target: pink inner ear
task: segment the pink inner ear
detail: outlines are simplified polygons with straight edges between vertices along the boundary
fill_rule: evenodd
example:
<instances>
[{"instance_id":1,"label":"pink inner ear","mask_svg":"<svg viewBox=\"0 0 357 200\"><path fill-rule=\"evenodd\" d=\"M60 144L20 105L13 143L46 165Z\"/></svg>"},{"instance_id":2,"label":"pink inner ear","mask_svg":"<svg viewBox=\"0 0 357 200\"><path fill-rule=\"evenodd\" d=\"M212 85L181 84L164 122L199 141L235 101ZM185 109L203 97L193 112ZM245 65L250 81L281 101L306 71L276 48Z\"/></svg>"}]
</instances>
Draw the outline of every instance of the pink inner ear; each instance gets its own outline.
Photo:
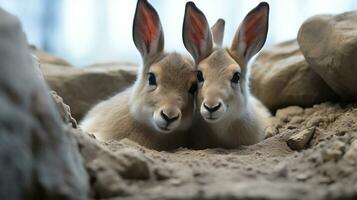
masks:
<instances>
[{"instance_id":1,"label":"pink inner ear","mask_svg":"<svg viewBox=\"0 0 357 200\"><path fill-rule=\"evenodd\" d=\"M189 31L190 39L191 37L193 41L192 41L197 48L198 46L198 52L197 53L201 54L201 47L203 40L204 42L205 32L204 19L202 19L202 17L192 12L192 10L191 8L188 12L188 18L192 28L187 29L191 31Z\"/></svg>"},{"instance_id":2,"label":"pink inner ear","mask_svg":"<svg viewBox=\"0 0 357 200\"><path fill-rule=\"evenodd\" d=\"M244 34L244 41L246 45L246 47L244 51L244 58L252 46L259 38L264 37L265 31L262 29L265 29L265 21L267 12L263 9L255 13L252 13L245 21L243 26Z\"/></svg>"},{"instance_id":3,"label":"pink inner ear","mask_svg":"<svg viewBox=\"0 0 357 200\"><path fill-rule=\"evenodd\" d=\"M139 16L139 31L142 35L143 40L146 48L148 54L152 44L152 43L158 36L159 32L157 19L156 15L147 8L146 8L144 4L141 4L138 9Z\"/></svg>"}]
</instances>

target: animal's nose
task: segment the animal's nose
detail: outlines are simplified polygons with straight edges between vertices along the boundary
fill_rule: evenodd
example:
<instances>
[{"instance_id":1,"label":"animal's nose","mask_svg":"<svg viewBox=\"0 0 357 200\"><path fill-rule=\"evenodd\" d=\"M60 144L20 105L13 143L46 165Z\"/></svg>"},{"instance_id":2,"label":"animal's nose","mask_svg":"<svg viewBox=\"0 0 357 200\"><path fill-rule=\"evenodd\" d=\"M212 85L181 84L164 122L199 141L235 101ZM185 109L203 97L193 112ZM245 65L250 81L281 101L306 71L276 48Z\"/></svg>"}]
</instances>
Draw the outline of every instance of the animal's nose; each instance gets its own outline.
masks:
<instances>
[{"instance_id":1,"label":"animal's nose","mask_svg":"<svg viewBox=\"0 0 357 200\"><path fill-rule=\"evenodd\" d=\"M169 115L162 110L160 113L162 117L167 123L168 124L169 124L177 120L177 118L178 120L180 115L179 114L173 115Z\"/></svg>"},{"instance_id":2,"label":"animal's nose","mask_svg":"<svg viewBox=\"0 0 357 200\"><path fill-rule=\"evenodd\" d=\"M221 102L220 101L217 105L213 106L209 106L205 103L203 104L205 108L208 112L212 113L218 110L221 106Z\"/></svg>"}]
</instances>

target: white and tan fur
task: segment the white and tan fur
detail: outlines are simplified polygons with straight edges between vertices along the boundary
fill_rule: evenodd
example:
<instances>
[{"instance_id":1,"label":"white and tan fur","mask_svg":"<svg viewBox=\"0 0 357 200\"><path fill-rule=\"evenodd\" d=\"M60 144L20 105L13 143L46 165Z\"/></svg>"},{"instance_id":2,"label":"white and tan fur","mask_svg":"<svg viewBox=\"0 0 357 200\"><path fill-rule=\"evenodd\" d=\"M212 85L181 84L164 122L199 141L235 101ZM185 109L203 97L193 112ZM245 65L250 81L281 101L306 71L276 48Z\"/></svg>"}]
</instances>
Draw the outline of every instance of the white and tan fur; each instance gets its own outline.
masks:
<instances>
[{"instance_id":1,"label":"white and tan fur","mask_svg":"<svg viewBox=\"0 0 357 200\"><path fill-rule=\"evenodd\" d=\"M141 54L143 59L143 67L138 71L137 80L133 86L98 104L88 113L81 124L82 130L92 133L101 141L116 140L127 138L147 147L159 150L167 150L182 146L186 146L187 138L186 133L192 122L194 96L188 92L195 90L196 78L193 62L177 53L167 54L163 52L164 41L163 34L159 17L153 7L145 0L139 0L137 6L134 20L133 33L134 43ZM168 119L173 119L170 124Z\"/></svg>"},{"instance_id":2,"label":"white and tan fur","mask_svg":"<svg viewBox=\"0 0 357 200\"><path fill-rule=\"evenodd\" d=\"M191 54L195 60L198 74L199 86L197 98L197 104L200 114L196 115L193 125L190 132L191 140L191 145L195 148L222 147L227 148L232 148L242 145L249 145L257 143L264 139L264 131L268 124L270 114L263 104L250 93L249 86L249 73L248 61L253 56L263 47L267 36L269 7L267 3L261 3L247 15L237 31L230 48L221 48L223 38L224 22L221 18L213 27L211 31L204 15L191 1L186 4L185 18L183 29L183 40L186 48Z\"/></svg>"}]
</instances>

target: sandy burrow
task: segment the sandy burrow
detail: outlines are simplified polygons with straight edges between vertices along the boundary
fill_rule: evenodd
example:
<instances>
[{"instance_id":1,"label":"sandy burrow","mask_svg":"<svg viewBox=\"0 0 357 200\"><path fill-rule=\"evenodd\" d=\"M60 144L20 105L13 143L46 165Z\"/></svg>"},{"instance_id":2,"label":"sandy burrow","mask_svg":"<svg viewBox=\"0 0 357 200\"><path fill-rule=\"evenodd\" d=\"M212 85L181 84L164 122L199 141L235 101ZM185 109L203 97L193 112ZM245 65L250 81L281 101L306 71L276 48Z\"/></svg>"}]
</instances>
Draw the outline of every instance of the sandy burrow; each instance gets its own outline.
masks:
<instances>
[{"instance_id":1,"label":"sandy burrow","mask_svg":"<svg viewBox=\"0 0 357 200\"><path fill-rule=\"evenodd\" d=\"M328 103L324 103L310 108L290 107L276 111L276 116L272 118L273 125L267 129L268 138L260 143L250 146L243 146L232 150L220 149L192 150L184 148L178 149L172 152L160 152L144 148L128 140L114 141L104 144L99 144L96 140L77 130L76 136L90 176L92 189L91 197L97 199L285 199L357 199L357 105L340 105ZM315 133L307 148L301 151L293 151L287 145L286 141L291 136L312 127Z\"/></svg>"}]
</instances>

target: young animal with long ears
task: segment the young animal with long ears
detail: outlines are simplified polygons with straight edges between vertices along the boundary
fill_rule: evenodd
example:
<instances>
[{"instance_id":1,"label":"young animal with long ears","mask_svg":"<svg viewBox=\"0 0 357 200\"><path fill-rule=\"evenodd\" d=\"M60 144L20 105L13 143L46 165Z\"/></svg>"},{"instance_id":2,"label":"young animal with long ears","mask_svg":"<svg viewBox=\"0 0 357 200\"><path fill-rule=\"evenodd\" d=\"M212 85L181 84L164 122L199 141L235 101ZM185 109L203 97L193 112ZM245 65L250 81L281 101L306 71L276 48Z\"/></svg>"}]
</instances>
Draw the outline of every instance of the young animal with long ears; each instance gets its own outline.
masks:
<instances>
[{"instance_id":1,"label":"young animal with long ears","mask_svg":"<svg viewBox=\"0 0 357 200\"><path fill-rule=\"evenodd\" d=\"M163 51L164 47L164 37L159 16L153 7L145 0L138 0L135 15L133 26L133 36L134 42L143 59L143 66L139 69L136 82L133 86L98 104L88 113L81 124L82 130L93 133L100 141L117 140L128 138L137 142L147 147L159 150L167 150L186 145L187 138L186 131L191 126L194 107L194 94L197 88L196 77L194 69L194 63L188 58L186 58L177 53L166 53Z\"/></svg>"},{"instance_id":2,"label":"young animal with long ears","mask_svg":"<svg viewBox=\"0 0 357 200\"><path fill-rule=\"evenodd\" d=\"M192 146L196 148L219 147L232 148L242 145L247 145L254 144L260 141L264 138L264 130L268 124L270 114L260 101L255 98L250 92L249 85L249 79L250 73L248 62L263 46L267 36L268 26L269 6L266 2L260 3L257 7L250 11L241 24L238 29L229 48L221 48L224 30L224 20L218 20L217 24L213 26L211 31L205 16L196 6L193 2L188 2L186 5L183 27L183 41L186 48L190 53L195 61L197 69L197 77L199 84L197 103L200 109L200 116L195 117L195 121L191 131L191 135Z\"/></svg>"}]
</instances>

